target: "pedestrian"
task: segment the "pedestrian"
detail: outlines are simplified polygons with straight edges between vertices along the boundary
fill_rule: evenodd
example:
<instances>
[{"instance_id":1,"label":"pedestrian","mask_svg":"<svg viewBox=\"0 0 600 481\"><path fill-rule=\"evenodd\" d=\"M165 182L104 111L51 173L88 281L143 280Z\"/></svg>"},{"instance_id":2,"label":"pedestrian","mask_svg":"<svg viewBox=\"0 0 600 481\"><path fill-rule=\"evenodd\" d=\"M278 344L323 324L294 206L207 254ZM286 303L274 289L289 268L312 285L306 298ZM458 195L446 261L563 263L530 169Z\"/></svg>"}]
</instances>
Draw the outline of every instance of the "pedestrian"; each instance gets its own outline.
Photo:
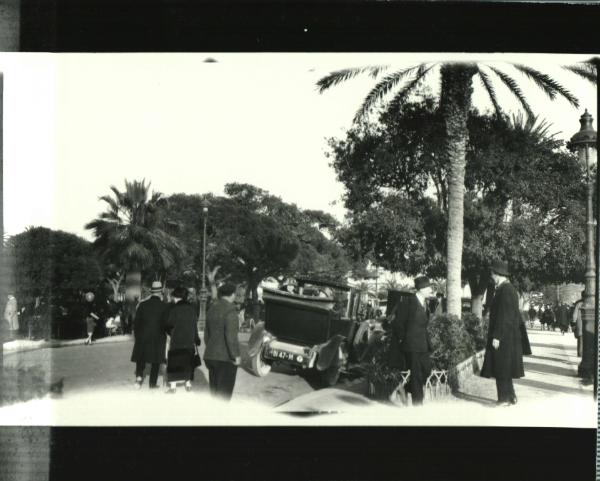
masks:
<instances>
[{"instance_id":1,"label":"pedestrian","mask_svg":"<svg viewBox=\"0 0 600 481\"><path fill-rule=\"evenodd\" d=\"M187 302L189 291L183 287L176 287L171 294L173 303L168 312L166 323L166 328L170 336L170 340L167 364L167 379L169 386L167 393L176 393L176 382L184 381L187 392L192 391L192 382L196 365L194 365L197 349L201 345L197 327L197 320L193 306Z\"/></svg>"},{"instance_id":2,"label":"pedestrian","mask_svg":"<svg viewBox=\"0 0 600 481\"><path fill-rule=\"evenodd\" d=\"M423 387L431 371L431 363L430 358L431 344L427 330L429 319L429 314L427 308L427 299L432 295L432 289L430 281L427 277L422 276L415 279L416 294L410 296L398 306L392 325L392 334L390 350L392 351L391 358L396 357L394 364L401 365L398 361L398 351L403 354L405 366L410 370L410 374L407 391L411 393L413 405L422 405L424 396Z\"/></svg>"},{"instance_id":3,"label":"pedestrian","mask_svg":"<svg viewBox=\"0 0 600 481\"><path fill-rule=\"evenodd\" d=\"M13 294L9 294L7 298L7 303L5 307L4 314L4 319L7 324L7 338L11 339L15 338L18 332L19 328L19 315L17 299Z\"/></svg>"},{"instance_id":4,"label":"pedestrian","mask_svg":"<svg viewBox=\"0 0 600 481\"><path fill-rule=\"evenodd\" d=\"M534 322L537 315L536 309L533 307L535 306L531 306L528 312L529 316L529 324L530 328L533 328Z\"/></svg>"},{"instance_id":5,"label":"pedestrian","mask_svg":"<svg viewBox=\"0 0 600 481\"><path fill-rule=\"evenodd\" d=\"M91 345L93 342L93 337L94 331L96 327L96 323L100 318L96 311L97 311L96 306L94 302L95 296L93 292L87 292L85 295L85 317L87 336L88 336L84 342L84 345Z\"/></svg>"},{"instance_id":6,"label":"pedestrian","mask_svg":"<svg viewBox=\"0 0 600 481\"><path fill-rule=\"evenodd\" d=\"M136 312L133 325L134 343L131 359L136 364L135 373L135 385L138 389L142 387L145 368L147 363L151 364L149 383L149 388L156 388L160 365L165 363L166 337L166 316L169 306L163 302L162 285L160 281L154 281L151 286L150 297L141 303Z\"/></svg>"},{"instance_id":7,"label":"pedestrian","mask_svg":"<svg viewBox=\"0 0 600 481\"><path fill-rule=\"evenodd\" d=\"M542 318L543 322L546 327L546 330L550 330L554 323L555 317L551 306L546 304L545 309Z\"/></svg>"},{"instance_id":8,"label":"pedestrian","mask_svg":"<svg viewBox=\"0 0 600 481\"><path fill-rule=\"evenodd\" d=\"M495 378L498 398L498 405L505 406L518 403L513 384L513 379L524 377L523 359L522 361L523 350L520 327L521 317L519 306L518 294L514 286L510 283L508 265L505 261L495 261L492 265L491 272L496 288L490 307L490 316L487 341L484 361L480 375L487 378Z\"/></svg>"},{"instance_id":9,"label":"pedestrian","mask_svg":"<svg viewBox=\"0 0 600 481\"><path fill-rule=\"evenodd\" d=\"M204 359L209 372L209 385L211 394L226 400L231 399L235 383L238 367L241 363L238 335L238 318L234 302L236 294L236 285L227 283L218 288L218 299L213 303L208 311L204 335L205 343Z\"/></svg>"},{"instance_id":10,"label":"pedestrian","mask_svg":"<svg viewBox=\"0 0 600 481\"><path fill-rule=\"evenodd\" d=\"M569 326L568 313L568 309L564 303L559 303L561 304L557 307L556 314L556 322L560 330L563 336L568 330Z\"/></svg>"},{"instance_id":11,"label":"pedestrian","mask_svg":"<svg viewBox=\"0 0 600 481\"><path fill-rule=\"evenodd\" d=\"M573 312L573 319L574 327L573 329L574 335L577 340L577 356L580 357L582 356L582 337L583 329L582 316L581 309L583 305L583 301L585 290L581 292L581 297L575 304Z\"/></svg>"}]
</instances>

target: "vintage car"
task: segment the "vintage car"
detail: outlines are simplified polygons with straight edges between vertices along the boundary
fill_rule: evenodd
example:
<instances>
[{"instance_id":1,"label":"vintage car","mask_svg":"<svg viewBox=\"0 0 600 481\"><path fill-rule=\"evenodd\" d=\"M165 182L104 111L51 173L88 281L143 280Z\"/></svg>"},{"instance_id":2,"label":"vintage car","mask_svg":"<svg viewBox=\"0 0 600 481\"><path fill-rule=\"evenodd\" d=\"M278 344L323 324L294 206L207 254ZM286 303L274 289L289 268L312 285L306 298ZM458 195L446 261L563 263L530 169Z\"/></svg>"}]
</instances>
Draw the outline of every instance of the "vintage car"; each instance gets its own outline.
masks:
<instances>
[{"instance_id":1,"label":"vintage car","mask_svg":"<svg viewBox=\"0 0 600 481\"><path fill-rule=\"evenodd\" d=\"M366 350L370 333L374 325L374 320L358 321L357 316L360 305L360 293L347 285L313 279L299 279L296 291L292 292L276 289L264 288L265 320L257 325L251 335L248 346L253 372L260 377L266 376L274 363L281 363L297 367L317 374L322 384L326 386L331 386L336 384L341 374L353 364L363 361L362 357Z\"/></svg>"}]
</instances>

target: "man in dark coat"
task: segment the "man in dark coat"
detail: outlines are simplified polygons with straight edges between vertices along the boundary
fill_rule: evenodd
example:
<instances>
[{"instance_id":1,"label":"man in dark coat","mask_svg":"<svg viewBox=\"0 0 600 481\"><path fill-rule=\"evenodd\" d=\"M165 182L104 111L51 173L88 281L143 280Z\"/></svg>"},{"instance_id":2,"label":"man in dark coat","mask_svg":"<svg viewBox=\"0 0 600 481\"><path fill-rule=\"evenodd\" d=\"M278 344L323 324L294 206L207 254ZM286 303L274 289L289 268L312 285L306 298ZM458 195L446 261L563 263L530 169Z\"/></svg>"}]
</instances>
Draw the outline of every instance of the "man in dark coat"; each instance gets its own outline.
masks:
<instances>
[{"instance_id":1,"label":"man in dark coat","mask_svg":"<svg viewBox=\"0 0 600 481\"><path fill-rule=\"evenodd\" d=\"M490 305L490 315L487 344L481 376L488 378L495 377L498 396L498 405L507 405L516 404L517 400L512 379L524 377L522 344L520 324L521 320L517 291L508 279L509 274L507 262L497 261L492 264L492 277L496 285L496 290Z\"/></svg>"},{"instance_id":2,"label":"man in dark coat","mask_svg":"<svg viewBox=\"0 0 600 481\"><path fill-rule=\"evenodd\" d=\"M207 317L204 335L205 345L204 359L209 372L209 386L211 394L227 400L231 399L235 383L238 367L241 363L238 335L238 314L234 304L236 292L236 286L227 282L218 289L219 299L213 302L207 313Z\"/></svg>"},{"instance_id":3,"label":"man in dark coat","mask_svg":"<svg viewBox=\"0 0 600 481\"><path fill-rule=\"evenodd\" d=\"M135 382L138 389L142 386L146 362L151 364L149 383L149 388L156 388L160 364L165 363L166 334L165 329L165 316L169 306L162 301L162 284L157 281L152 283L150 298L139 304L134 320L134 334L135 338L131 361L136 363Z\"/></svg>"},{"instance_id":4,"label":"man in dark coat","mask_svg":"<svg viewBox=\"0 0 600 481\"><path fill-rule=\"evenodd\" d=\"M568 308L564 303L560 303L556 310L556 320L557 324L561 331L562 335L567 332L569 327L568 312Z\"/></svg>"},{"instance_id":5,"label":"man in dark coat","mask_svg":"<svg viewBox=\"0 0 600 481\"><path fill-rule=\"evenodd\" d=\"M427 329L429 318L427 310L427 299L432 293L431 283L427 277L416 277L415 282L416 294L409 297L397 307L395 316L392 326L391 347L390 345L392 363L400 361L403 354L405 366L410 370L408 389L411 393L413 406L422 404L424 395L423 387L431 370L431 363L429 354L431 350L431 345Z\"/></svg>"}]
</instances>

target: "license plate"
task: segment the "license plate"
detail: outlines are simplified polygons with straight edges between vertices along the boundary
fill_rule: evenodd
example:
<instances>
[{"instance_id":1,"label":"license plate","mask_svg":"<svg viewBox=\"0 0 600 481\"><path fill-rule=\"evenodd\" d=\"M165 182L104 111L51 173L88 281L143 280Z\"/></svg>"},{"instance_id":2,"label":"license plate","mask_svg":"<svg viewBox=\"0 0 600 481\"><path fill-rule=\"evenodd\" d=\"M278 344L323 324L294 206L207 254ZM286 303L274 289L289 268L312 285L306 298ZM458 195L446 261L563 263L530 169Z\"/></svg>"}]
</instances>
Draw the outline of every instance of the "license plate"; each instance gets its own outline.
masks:
<instances>
[{"instance_id":1,"label":"license plate","mask_svg":"<svg viewBox=\"0 0 600 481\"><path fill-rule=\"evenodd\" d=\"M295 361L297 356L293 353L291 353L284 351L276 349L268 349L267 352L267 356L271 358L276 359L290 361Z\"/></svg>"}]
</instances>

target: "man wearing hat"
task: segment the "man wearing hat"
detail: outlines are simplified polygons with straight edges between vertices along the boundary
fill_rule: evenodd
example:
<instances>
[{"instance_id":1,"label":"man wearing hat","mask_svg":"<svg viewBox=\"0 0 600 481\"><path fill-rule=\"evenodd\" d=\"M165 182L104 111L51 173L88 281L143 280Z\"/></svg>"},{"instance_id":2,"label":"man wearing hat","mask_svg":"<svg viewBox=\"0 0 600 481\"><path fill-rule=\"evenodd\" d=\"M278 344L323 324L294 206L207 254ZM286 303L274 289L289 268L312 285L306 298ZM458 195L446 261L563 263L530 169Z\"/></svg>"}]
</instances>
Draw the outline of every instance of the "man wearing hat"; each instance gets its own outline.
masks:
<instances>
[{"instance_id":1,"label":"man wearing hat","mask_svg":"<svg viewBox=\"0 0 600 481\"><path fill-rule=\"evenodd\" d=\"M149 388L156 388L160 364L165 362L166 334L164 325L168 306L162 299L162 285L160 281L154 281L151 286L150 297L139 304L134 320L134 344L131 361L136 363L135 382L136 388L141 388L143 380L146 362L151 364L149 383Z\"/></svg>"},{"instance_id":2,"label":"man wearing hat","mask_svg":"<svg viewBox=\"0 0 600 481\"><path fill-rule=\"evenodd\" d=\"M213 302L207 313L207 317L204 335L205 345L204 359L209 372L209 386L211 394L227 400L231 399L235 383L238 367L241 363L238 335L238 315L234 303L236 292L236 285L227 283L218 288L218 295L219 299Z\"/></svg>"},{"instance_id":3,"label":"man wearing hat","mask_svg":"<svg viewBox=\"0 0 600 481\"><path fill-rule=\"evenodd\" d=\"M491 301L487 344L481 376L488 378L495 378L498 396L498 405L506 406L516 404L517 400L512 379L524 377L523 359L523 350L520 325L522 321L519 307L518 294L515 288L508 280L509 275L508 264L503 261L495 261L491 267L491 275L496 287L494 295Z\"/></svg>"},{"instance_id":4,"label":"man wearing hat","mask_svg":"<svg viewBox=\"0 0 600 481\"><path fill-rule=\"evenodd\" d=\"M412 405L420 405L423 401L423 387L431 370L431 363L429 355L431 346L427 329L429 318L427 310L427 300L432 294L431 284L428 278L423 276L415 278L415 285L416 291L415 295L410 297L398 307L392 326L391 351L403 354L406 366L410 371L408 390L412 393Z\"/></svg>"}]
</instances>

